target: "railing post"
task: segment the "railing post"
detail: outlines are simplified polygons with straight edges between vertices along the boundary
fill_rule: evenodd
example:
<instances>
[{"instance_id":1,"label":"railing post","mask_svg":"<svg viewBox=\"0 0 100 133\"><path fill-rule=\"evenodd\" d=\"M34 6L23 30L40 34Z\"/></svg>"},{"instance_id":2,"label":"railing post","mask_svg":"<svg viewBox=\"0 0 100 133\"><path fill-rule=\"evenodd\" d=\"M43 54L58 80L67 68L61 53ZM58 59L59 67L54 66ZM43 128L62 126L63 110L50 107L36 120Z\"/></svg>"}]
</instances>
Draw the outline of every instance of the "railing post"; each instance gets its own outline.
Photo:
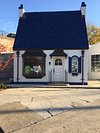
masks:
<instances>
[{"instance_id":1,"label":"railing post","mask_svg":"<svg viewBox=\"0 0 100 133\"><path fill-rule=\"evenodd\" d=\"M17 51L16 53L17 57L17 82L19 82L19 53L21 52Z\"/></svg>"}]
</instances>

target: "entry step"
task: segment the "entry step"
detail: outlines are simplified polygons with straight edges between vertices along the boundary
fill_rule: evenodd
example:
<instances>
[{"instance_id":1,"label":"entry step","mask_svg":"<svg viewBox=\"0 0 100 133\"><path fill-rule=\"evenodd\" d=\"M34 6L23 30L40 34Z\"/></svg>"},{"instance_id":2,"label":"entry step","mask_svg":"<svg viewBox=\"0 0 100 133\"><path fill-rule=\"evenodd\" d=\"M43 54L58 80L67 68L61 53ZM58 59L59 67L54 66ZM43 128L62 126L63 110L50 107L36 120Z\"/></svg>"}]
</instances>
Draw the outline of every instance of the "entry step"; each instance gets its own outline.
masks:
<instances>
[{"instance_id":1,"label":"entry step","mask_svg":"<svg viewBox=\"0 0 100 133\"><path fill-rule=\"evenodd\" d=\"M61 82L55 82L51 83L48 83L49 86L67 86L68 84Z\"/></svg>"}]
</instances>

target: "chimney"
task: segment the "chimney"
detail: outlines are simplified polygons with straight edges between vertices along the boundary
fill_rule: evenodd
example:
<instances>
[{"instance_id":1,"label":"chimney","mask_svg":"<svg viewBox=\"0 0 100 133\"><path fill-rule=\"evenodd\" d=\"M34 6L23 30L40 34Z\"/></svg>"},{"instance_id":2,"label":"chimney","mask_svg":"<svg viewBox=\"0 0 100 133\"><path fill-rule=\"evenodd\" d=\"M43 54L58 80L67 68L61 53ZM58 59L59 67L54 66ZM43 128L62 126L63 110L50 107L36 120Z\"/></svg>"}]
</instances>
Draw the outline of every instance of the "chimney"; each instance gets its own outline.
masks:
<instances>
[{"instance_id":1,"label":"chimney","mask_svg":"<svg viewBox=\"0 0 100 133\"><path fill-rule=\"evenodd\" d=\"M19 8L19 18L22 18L25 11L24 12L23 4L21 4Z\"/></svg>"},{"instance_id":2,"label":"chimney","mask_svg":"<svg viewBox=\"0 0 100 133\"><path fill-rule=\"evenodd\" d=\"M85 2L82 2L81 6L80 10L81 8L81 12L82 16L84 16L85 18L86 14L86 6Z\"/></svg>"}]
</instances>

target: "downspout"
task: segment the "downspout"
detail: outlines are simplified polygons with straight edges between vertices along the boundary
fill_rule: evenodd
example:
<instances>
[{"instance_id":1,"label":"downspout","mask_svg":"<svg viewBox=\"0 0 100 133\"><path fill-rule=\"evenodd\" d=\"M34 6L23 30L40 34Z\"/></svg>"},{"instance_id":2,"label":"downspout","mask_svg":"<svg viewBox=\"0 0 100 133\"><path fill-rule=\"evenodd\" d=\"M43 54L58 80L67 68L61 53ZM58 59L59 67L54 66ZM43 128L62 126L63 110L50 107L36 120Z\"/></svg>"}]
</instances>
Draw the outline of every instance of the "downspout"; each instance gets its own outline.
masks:
<instances>
[{"instance_id":1,"label":"downspout","mask_svg":"<svg viewBox=\"0 0 100 133\"><path fill-rule=\"evenodd\" d=\"M82 55L82 85L84 85L84 55L85 51L82 49L81 53Z\"/></svg>"},{"instance_id":2,"label":"downspout","mask_svg":"<svg viewBox=\"0 0 100 133\"><path fill-rule=\"evenodd\" d=\"M17 82L19 82L19 51L16 52L17 56Z\"/></svg>"}]
</instances>

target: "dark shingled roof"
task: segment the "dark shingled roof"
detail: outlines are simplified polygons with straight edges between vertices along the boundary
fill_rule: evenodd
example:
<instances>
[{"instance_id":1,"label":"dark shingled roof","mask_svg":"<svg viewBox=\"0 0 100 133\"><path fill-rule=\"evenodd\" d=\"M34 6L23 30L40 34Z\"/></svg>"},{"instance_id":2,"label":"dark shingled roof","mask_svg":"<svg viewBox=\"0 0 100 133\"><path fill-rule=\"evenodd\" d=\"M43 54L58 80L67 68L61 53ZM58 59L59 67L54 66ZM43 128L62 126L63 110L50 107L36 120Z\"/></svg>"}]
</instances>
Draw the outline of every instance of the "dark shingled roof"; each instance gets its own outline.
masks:
<instances>
[{"instance_id":1,"label":"dark shingled roof","mask_svg":"<svg viewBox=\"0 0 100 133\"><path fill-rule=\"evenodd\" d=\"M20 49L18 50L31 49L88 49L88 44L86 28L85 20L84 16L81 15L81 11L80 10L78 11L68 11L50 12L38 12L24 13L23 19L22 17L21 19L20 17L14 45L14 50Z\"/></svg>"},{"instance_id":2,"label":"dark shingled roof","mask_svg":"<svg viewBox=\"0 0 100 133\"><path fill-rule=\"evenodd\" d=\"M46 57L46 55L43 51L39 49L40 50L34 50L30 49L32 50L28 49L30 50L26 50L24 54L21 56L25 57L30 56L28 57L39 56Z\"/></svg>"},{"instance_id":3,"label":"dark shingled roof","mask_svg":"<svg viewBox=\"0 0 100 133\"><path fill-rule=\"evenodd\" d=\"M62 49L58 50L60 49L56 49L51 55L50 53L51 58L53 56L63 56L67 57L67 55Z\"/></svg>"}]
</instances>

